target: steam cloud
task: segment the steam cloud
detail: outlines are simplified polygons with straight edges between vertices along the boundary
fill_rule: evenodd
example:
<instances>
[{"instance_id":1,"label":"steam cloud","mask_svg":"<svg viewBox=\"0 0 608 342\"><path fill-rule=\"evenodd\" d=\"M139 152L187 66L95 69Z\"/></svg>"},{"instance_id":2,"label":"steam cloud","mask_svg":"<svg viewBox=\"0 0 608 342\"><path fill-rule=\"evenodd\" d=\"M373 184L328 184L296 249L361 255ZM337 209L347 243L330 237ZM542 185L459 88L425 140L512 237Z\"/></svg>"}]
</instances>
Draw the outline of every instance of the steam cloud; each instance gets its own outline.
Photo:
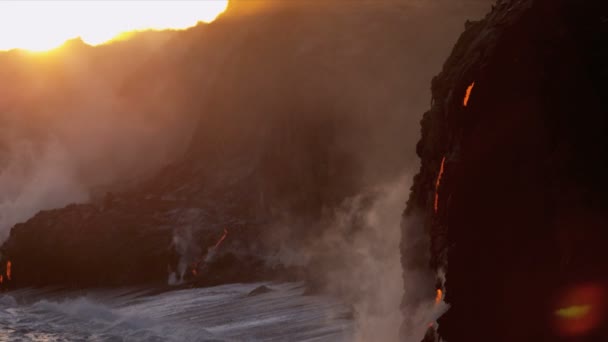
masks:
<instances>
[{"instance_id":1,"label":"steam cloud","mask_svg":"<svg viewBox=\"0 0 608 342\"><path fill-rule=\"evenodd\" d=\"M62 146L55 142L43 147L41 151L35 151L31 144L25 143L15 144L9 149L8 157L5 161L6 165L0 172L0 188L4 191L0 192L0 241L5 241L9 230L14 224L26 220L42 208L47 208L85 201L89 199L89 194L86 188L75 180L74 167L71 163L70 157Z\"/></svg>"},{"instance_id":2,"label":"steam cloud","mask_svg":"<svg viewBox=\"0 0 608 342\"><path fill-rule=\"evenodd\" d=\"M316 247L332 251L335 255L334 262L342 263L328 272L329 290L350 297L354 306L356 322L356 341L362 342L375 340L388 341L397 341L399 328L403 320L398 304L403 293L402 269L400 259L400 226L403 207L409 192L410 178L407 174L394 183L382 186L374 191L377 195L373 204L367 209L362 208L361 201L356 200L342 212L337 213L334 228L330 228ZM354 216L360 216L362 220L361 228L352 233L349 226Z\"/></svg>"},{"instance_id":3,"label":"steam cloud","mask_svg":"<svg viewBox=\"0 0 608 342\"><path fill-rule=\"evenodd\" d=\"M400 328L405 320L402 333L406 341L421 341L428 327L447 309L446 303L435 304L432 294L435 288L435 279L428 268L428 245L421 230L422 225L414 218L402 222L403 209L408 196L412 178L409 172L397 179L369 190L346 201L329 219L322 235L308 244L288 243L282 246L278 255L278 262L288 265L313 265L312 270L325 289L352 304L355 316L356 328L355 340L360 342L375 341L399 341ZM415 256L421 262L410 267L401 263L401 226L406 225L406 231L413 241L406 241L407 245L427 247L422 256ZM400 305L404 292L404 277L408 300L404 304L408 316L403 317ZM293 234L285 226L281 239Z\"/></svg>"},{"instance_id":4,"label":"steam cloud","mask_svg":"<svg viewBox=\"0 0 608 342\"><path fill-rule=\"evenodd\" d=\"M0 84L0 125L4 131L0 139L0 244L4 241L13 225L28 219L39 211L62 207L68 204L86 202L119 184L124 188L125 184L145 178L178 156L184 149L191 135L192 117L178 110L173 100L176 96L163 79L138 80L136 64L149 59L150 54L162 58L163 52L158 48L168 42L163 34L152 37L143 36L132 41L96 48L87 47L76 42L64 48L65 54L37 56L13 52L0 53L0 74L12 69L14 77L3 80ZM124 96L129 85L140 87ZM122 58L125 53L131 54L133 59Z\"/></svg>"}]
</instances>

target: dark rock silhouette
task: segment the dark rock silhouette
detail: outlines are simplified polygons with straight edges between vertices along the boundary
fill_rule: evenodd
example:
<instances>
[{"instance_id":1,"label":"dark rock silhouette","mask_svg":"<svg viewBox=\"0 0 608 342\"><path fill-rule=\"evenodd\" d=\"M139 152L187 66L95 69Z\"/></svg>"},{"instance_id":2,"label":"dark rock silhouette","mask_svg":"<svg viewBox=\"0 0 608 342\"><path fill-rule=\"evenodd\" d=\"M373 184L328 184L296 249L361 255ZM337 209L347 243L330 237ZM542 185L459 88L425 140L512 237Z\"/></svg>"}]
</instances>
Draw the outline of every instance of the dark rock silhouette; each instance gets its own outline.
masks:
<instances>
[{"instance_id":1,"label":"dark rock silhouette","mask_svg":"<svg viewBox=\"0 0 608 342\"><path fill-rule=\"evenodd\" d=\"M483 21L469 22L442 71L432 82L433 104L422 120L422 137L416 149L423 163L414 183L406 215L421 215L431 239L432 268L446 270L445 299L452 307L439 321L439 336L449 342L497 341L602 341L608 338L606 291L608 283L607 215L608 163L605 157L608 150L608 4L604 1L516 0L498 2ZM558 315L562 290L592 284L605 294L586 304L593 318L577 318L570 322ZM571 327L585 319L589 319L589 328Z\"/></svg>"},{"instance_id":2,"label":"dark rock silhouette","mask_svg":"<svg viewBox=\"0 0 608 342\"><path fill-rule=\"evenodd\" d=\"M122 163L121 177L94 189L92 202L43 212L13 228L1 250L0 265L12 260L15 276L3 286L16 287L57 284L77 287L167 282L171 273L183 274L185 283L197 285L292 276L285 266L269 266L262 258L275 254L284 237L274 233L276 226L294 227L289 238L301 244L317 238L325 227L319 222L346 198L359 194L364 189L400 175L414 149L417 116L403 114L420 112L427 103L423 86L430 78L429 66L440 62L447 50L436 41L456 37L451 28L467 14L456 7L435 19L435 7L427 9L390 2L327 1L313 7L304 2L235 2L227 12L210 25L201 25L183 32L167 33L158 38L151 32L132 40L92 48L75 39L43 60L15 51L0 55L10 79L0 85L9 96L0 100L0 109L31 110L37 115L16 124L44 146L48 129L64 121L75 125L76 137L68 146L95 139L79 131L67 105L77 101L92 80L108 81L111 95L127 105L124 113L103 112L99 117L114 115L113 127L120 130L131 115L140 117L149 143L134 149L127 134L116 141L114 135L99 137L106 157L96 160L98 150L83 154L83 167L75 171L84 180L104 178ZM12 84L28 91L42 77L50 85L40 94L14 90ZM419 28L428 30L430 41L420 40ZM75 61L82 61L82 75L73 73ZM92 90L95 108L105 99ZM229 231L225 240L216 248L225 228ZM56 109L57 116L46 113L48 107ZM148 132L147 122L159 124ZM167 122L169 132L157 130ZM22 75L38 71L31 79ZM305 277L299 268L293 273ZM314 263L323 269L323 260Z\"/></svg>"}]
</instances>

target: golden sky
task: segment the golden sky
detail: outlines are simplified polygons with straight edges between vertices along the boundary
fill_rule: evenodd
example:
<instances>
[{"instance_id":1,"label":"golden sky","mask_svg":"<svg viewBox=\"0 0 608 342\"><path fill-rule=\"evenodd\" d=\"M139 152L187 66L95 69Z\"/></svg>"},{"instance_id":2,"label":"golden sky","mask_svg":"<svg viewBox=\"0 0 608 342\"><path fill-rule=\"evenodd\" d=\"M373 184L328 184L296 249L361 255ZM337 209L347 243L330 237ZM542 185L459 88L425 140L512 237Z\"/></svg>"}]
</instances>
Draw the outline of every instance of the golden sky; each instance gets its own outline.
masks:
<instances>
[{"instance_id":1,"label":"golden sky","mask_svg":"<svg viewBox=\"0 0 608 342\"><path fill-rule=\"evenodd\" d=\"M0 50L7 50L18 48L34 51L44 51L60 46L67 40L79 37L88 44L95 45L107 42L121 33L137 30L156 29L184 29L196 25L198 21L211 22L227 8L228 0L94 0L28 0L12 1L0 0Z\"/></svg>"}]
</instances>

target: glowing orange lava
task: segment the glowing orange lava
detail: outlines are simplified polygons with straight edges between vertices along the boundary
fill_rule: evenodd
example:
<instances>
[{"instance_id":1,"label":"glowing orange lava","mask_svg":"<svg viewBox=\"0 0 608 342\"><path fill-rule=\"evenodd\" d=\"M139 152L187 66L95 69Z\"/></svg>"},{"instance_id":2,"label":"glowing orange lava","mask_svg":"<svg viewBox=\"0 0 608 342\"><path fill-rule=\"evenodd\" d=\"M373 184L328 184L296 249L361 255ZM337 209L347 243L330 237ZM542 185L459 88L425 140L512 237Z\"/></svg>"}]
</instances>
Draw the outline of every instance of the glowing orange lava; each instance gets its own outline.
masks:
<instances>
[{"instance_id":1,"label":"glowing orange lava","mask_svg":"<svg viewBox=\"0 0 608 342\"><path fill-rule=\"evenodd\" d=\"M214 247L214 248L218 248L223 241L224 241L227 236L228 232L227 229L224 228L224 232L221 238L217 242Z\"/></svg>"},{"instance_id":2,"label":"glowing orange lava","mask_svg":"<svg viewBox=\"0 0 608 342\"><path fill-rule=\"evenodd\" d=\"M200 259L196 261L191 264L191 274L195 277L197 277L199 273L198 268L199 270L200 265L202 262L202 258L198 258Z\"/></svg>"},{"instance_id":3,"label":"glowing orange lava","mask_svg":"<svg viewBox=\"0 0 608 342\"><path fill-rule=\"evenodd\" d=\"M196 277L199 273L199 269L201 264L205 260L205 256L201 256L199 259L191 264L191 274ZM226 238L228 233L228 231L225 227L224 230L223 234L220 238L212 248L213 249L210 253L214 252L221 244Z\"/></svg>"},{"instance_id":4,"label":"glowing orange lava","mask_svg":"<svg viewBox=\"0 0 608 342\"><path fill-rule=\"evenodd\" d=\"M470 85L469 85L466 91L465 96L463 101L463 105L466 107L468 104L471 93L475 85L475 82L474 82Z\"/></svg>"},{"instance_id":5,"label":"glowing orange lava","mask_svg":"<svg viewBox=\"0 0 608 342\"><path fill-rule=\"evenodd\" d=\"M12 263L9 259L9 261L7 261L6 270L6 275L8 280L13 280L11 279L12 271Z\"/></svg>"},{"instance_id":6,"label":"glowing orange lava","mask_svg":"<svg viewBox=\"0 0 608 342\"><path fill-rule=\"evenodd\" d=\"M436 182L435 187L435 191L434 210L436 214L438 210L439 197L438 193L441 182L443 176L445 163L446 157L445 159L445 155L442 159L438 176Z\"/></svg>"},{"instance_id":7,"label":"glowing orange lava","mask_svg":"<svg viewBox=\"0 0 608 342\"><path fill-rule=\"evenodd\" d=\"M0 284L4 283L3 282L3 277L4 276L0 275Z\"/></svg>"},{"instance_id":8,"label":"glowing orange lava","mask_svg":"<svg viewBox=\"0 0 608 342\"><path fill-rule=\"evenodd\" d=\"M443 299L443 291L441 289L437 289L436 292L435 304L437 305L440 304Z\"/></svg>"}]
</instances>

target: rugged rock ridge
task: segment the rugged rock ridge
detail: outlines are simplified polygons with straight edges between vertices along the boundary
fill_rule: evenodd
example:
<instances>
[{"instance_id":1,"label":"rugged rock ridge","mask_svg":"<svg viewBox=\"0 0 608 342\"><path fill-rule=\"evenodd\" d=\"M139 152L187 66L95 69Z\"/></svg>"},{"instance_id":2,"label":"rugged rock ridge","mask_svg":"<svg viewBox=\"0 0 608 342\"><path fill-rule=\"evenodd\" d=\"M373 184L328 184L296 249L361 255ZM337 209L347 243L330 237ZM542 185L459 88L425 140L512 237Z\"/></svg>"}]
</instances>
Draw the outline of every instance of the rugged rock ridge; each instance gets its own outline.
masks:
<instances>
[{"instance_id":1,"label":"rugged rock ridge","mask_svg":"<svg viewBox=\"0 0 608 342\"><path fill-rule=\"evenodd\" d=\"M132 192L127 194L113 195L109 193L101 203L71 205L65 208L41 212L27 222L16 225L6 243L2 247L3 263L3 274L6 274L5 265L10 260L12 264L12 277L3 281L4 288L57 285L71 287L122 286L132 284L147 284L163 286L169 281L169 274L176 273L175 280L200 286L231 282L253 281L275 277L272 267L268 267L249 249L240 246L236 248L242 241L251 239L256 227L255 221L243 221L242 216L233 215L225 216L214 211L214 207L201 208L175 198L143 196L141 192ZM220 199L214 204L218 207L229 206Z\"/></svg>"},{"instance_id":2,"label":"rugged rock ridge","mask_svg":"<svg viewBox=\"0 0 608 342\"><path fill-rule=\"evenodd\" d=\"M432 82L433 104L421 121L423 135L416 149L422 161L405 214L422 216L431 240L432 269L446 271L445 300L452 307L439 321L439 336L448 341L558 341L562 340L599 341L607 338L606 289L608 277L608 256L605 244L608 238L607 164L605 157L608 148L608 4L604 1L578 1L514 0L499 1L483 21L469 22L442 71ZM590 311L577 318L560 316L560 310L569 305L582 305ZM580 290L589 297L571 301ZM429 333L428 340L437 338Z\"/></svg>"},{"instance_id":3,"label":"rugged rock ridge","mask_svg":"<svg viewBox=\"0 0 608 342\"><path fill-rule=\"evenodd\" d=\"M395 1L333 1L312 7L306 2L261 1L239 2L211 24L172 34L159 48L158 53L143 49L136 65L127 64L113 77L109 89L129 104L124 116L138 114L144 122L157 116L186 118L172 131L179 142L169 166L150 175L147 182L114 187L113 195L96 195L93 202L44 212L13 228L2 250L1 266L11 259L13 278L2 285L12 287L55 284L72 286L119 285L147 282L166 283L169 274L185 267L185 275L192 280L191 264L206 256L228 229L227 237L205 267L228 264L237 266L223 268L227 273L199 270L201 284L271 278L282 270L261 262L261 256L272 254L287 237L298 243L317 238L333 208L364 189L398 176L413 155L417 117L404 112L419 113L426 105L424 84L430 79L430 72L448 51L436 41L445 39L469 12L457 6L434 18L442 6L420 7ZM74 42L66 57L87 50L102 66L111 65L109 56L119 56L122 48L129 53L129 41L103 51ZM152 148L141 151L136 156L156 156L163 145L160 132L154 131ZM71 68L58 56L60 75ZM419 28L427 28L429 40L420 39ZM29 101L44 108L46 97ZM87 164L87 169L97 177L97 168ZM290 231L277 233L278 228L290 226ZM403 145L403 129L407 130L407 143ZM96 92L91 93L94 105L97 109ZM128 140L116 148L128 147Z\"/></svg>"}]
</instances>

